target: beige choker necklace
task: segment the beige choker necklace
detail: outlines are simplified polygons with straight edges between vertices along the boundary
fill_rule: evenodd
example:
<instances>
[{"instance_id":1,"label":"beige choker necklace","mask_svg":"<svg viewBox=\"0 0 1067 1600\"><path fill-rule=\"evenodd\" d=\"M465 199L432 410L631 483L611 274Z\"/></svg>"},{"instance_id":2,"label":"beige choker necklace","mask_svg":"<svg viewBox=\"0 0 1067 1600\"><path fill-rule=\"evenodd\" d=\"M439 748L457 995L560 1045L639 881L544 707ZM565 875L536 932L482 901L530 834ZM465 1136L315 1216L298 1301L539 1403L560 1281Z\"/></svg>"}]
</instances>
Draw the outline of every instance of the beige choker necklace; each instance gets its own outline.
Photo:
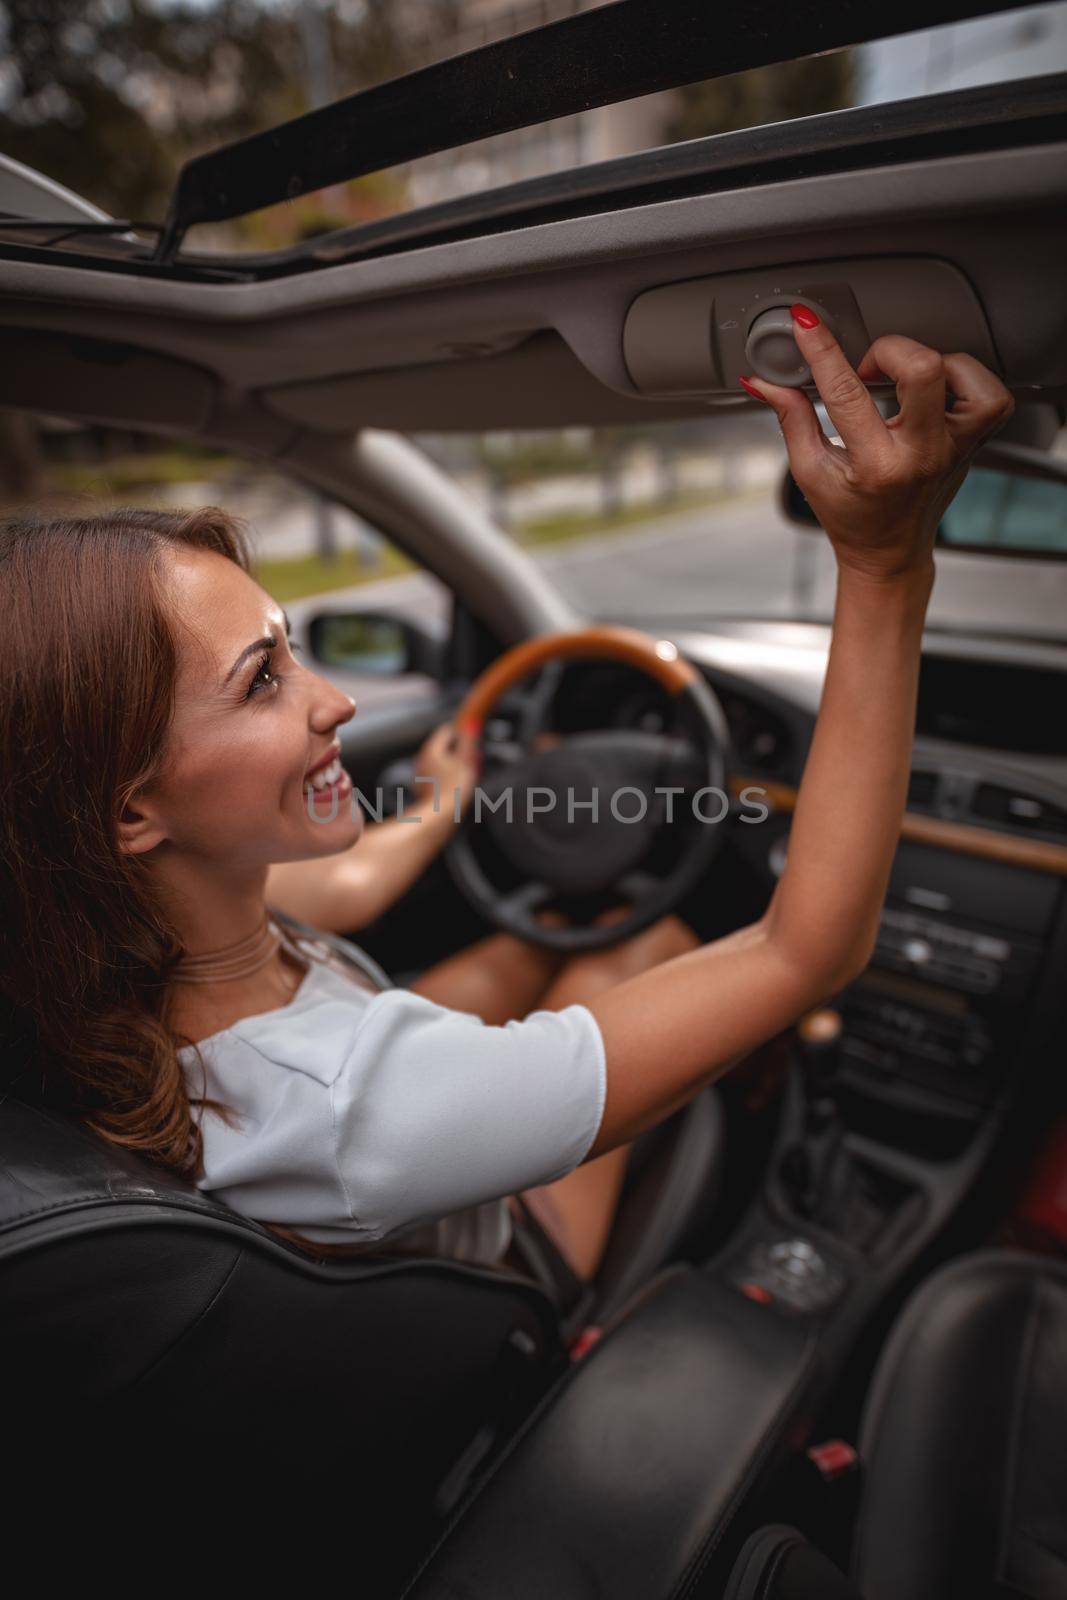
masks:
<instances>
[{"instance_id":1,"label":"beige choker necklace","mask_svg":"<svg viewBox=\"0 0 1067 1600\"><path fill-rule=\"evenodd\" d=\"M169 976L172 982L195 984L231 981L249 976L264 967L281 947L282 937L277 925L265 912L263 920L253 933L232 945L197 955L184 955L172 969Z\"/></svg>"}]
</instances>

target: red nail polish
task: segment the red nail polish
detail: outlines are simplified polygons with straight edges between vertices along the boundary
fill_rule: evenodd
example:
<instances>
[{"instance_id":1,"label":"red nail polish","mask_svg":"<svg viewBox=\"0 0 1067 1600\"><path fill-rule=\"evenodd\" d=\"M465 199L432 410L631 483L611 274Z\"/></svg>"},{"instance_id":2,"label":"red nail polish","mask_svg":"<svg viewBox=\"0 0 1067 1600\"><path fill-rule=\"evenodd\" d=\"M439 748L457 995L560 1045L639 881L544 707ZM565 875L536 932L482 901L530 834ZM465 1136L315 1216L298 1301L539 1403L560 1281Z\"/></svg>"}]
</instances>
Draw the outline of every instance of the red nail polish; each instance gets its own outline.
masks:
<instances>
[{"instance_id":1,"label":"red nail polish","mask_svg":"<svg viewBox=\"0 0 1067 1600\"><path fill-rule=\"evenodd\" d=\"M745 375L739 375L739 381L741 386L753 397L765 404L771 403L767 399L750 381Z\"/></svg>"},{"instance_id":2,"label":"red nail polish","mask_svg":"<svg viewBox=\"0 0 1067 1600\"><path fill-rule=\"evenodd\" d=\"M805 329L811 329L820 325L820 320L816 313L809 307L799 303L790 305L790 312L794 321Z\"/></svg>"}]
</instances>

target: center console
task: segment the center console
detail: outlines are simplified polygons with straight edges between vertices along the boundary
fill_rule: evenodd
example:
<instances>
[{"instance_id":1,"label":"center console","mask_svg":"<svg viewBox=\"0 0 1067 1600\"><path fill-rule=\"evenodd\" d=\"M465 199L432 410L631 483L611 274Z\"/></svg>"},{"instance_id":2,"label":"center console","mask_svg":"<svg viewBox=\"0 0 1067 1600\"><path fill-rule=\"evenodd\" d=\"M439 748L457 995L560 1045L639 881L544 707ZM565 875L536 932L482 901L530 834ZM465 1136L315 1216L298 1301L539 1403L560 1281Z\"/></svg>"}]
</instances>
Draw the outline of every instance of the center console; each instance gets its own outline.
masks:
<instances>
[{"instance_id":1,"label":"center console","mask_svg":"<svg viewBox=\"0 0 1067 1600\"><path fill-rule=\"evenodd\" d=\"M1067 939L1062 877L1006 862L908 841L898 849L873 959L865 975L799 1028L779 1133L761 1194L724 1252L708 1269L744 1297L786 1319L819 1326L820 1356L832 1365L845 1357L863 1321L889 1296L972 1190L999 1135L1013 1091L1028 1066L1026 1030L1055 985L1042 966Z\"/></svg>"}]
</instances>

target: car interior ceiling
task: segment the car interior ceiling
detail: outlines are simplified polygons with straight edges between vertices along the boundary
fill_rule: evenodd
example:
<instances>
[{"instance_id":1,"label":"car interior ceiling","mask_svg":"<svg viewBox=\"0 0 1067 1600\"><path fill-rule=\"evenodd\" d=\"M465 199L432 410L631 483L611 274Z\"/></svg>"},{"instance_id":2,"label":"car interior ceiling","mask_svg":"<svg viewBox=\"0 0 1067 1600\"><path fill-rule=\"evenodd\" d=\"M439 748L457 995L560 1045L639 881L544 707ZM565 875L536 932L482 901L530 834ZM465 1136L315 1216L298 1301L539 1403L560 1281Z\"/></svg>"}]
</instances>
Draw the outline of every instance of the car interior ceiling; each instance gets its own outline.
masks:
<instances>
[{"instance_id":1,"label":"car interior ceiling","mask_svg":"<svg viewBox=\"0 0 1067 1600\"><path fill-rule=\"evenodd\" d=\"M559 1317L529 1283L407 1261L340 1268L309 1261L217 1204L12 1107L4 1124L0 1249L11 1307L0 1342L22 1387L20 1449L43 1472L53 1439L96 1438L99 1459L120 1472L150 1404L179 1437L190 1393L214 1414L196 1449L236 1450L259 1494L290 1469L306 1489L328 1463L366 1493L362 1538L386 1596L680 1595L885 1600L1066 1595L1067 1216L1049 1139L1067 1115L1067 636L1037 640L931 627L924 646L908 807L870 967L821 1013L763 1047L642 1151L598 1294ZM736 408L736 353L693 338L706 311L788 284L824 298L858 345L905 319L913 336L985 353L1017 395L1020 438L1062 438L1067 392L1065 97L1060 78L1055 120L1046 106L1029 142L988 137L967 152L805 173L749 189L703 189L241 284L91 271L0 244L1 405L209 444L270 463L366 514L448 586L455 602L439 675L427 690L341 730L345 762L365 792L403 785L420 741L507 644L557 625L568 609L491 528L454 506L390 453L390 435L724 416ZM677 909L706 940L761 916L780 873L818 707L828 628L767 619L626 617L677 644L721 704L729 730L733 811L724 848ZM539 678L541 733L675 734L669 698L644 674L620 662L574 661ZM483 935L487 927L443 861L359 940L386 969L407 976ZM531 707L526 691L504 695L486 728L487 755L515 741ZM406 1496L410 1536L402 1551L374 1542L397 1515L393 1496ZM78 1349L39 1437L40 1398L72 1343ZM737 796L750 786L768 798L760 828L740 823ZM382 1471L346 1460L344 1432L362 1432ZM485 829L477 841L487 868L520 881ZM322 1407L346 1387L354 1349L363 1371L323 1428ZM600 907L594 892L567 905L587 917ZM118 1306L127 1332L108 1343ZM48 1300L58 1282L71 1316ZM93 1434L106 1411L114 1437Z\"/></svg>"}]
</instances>

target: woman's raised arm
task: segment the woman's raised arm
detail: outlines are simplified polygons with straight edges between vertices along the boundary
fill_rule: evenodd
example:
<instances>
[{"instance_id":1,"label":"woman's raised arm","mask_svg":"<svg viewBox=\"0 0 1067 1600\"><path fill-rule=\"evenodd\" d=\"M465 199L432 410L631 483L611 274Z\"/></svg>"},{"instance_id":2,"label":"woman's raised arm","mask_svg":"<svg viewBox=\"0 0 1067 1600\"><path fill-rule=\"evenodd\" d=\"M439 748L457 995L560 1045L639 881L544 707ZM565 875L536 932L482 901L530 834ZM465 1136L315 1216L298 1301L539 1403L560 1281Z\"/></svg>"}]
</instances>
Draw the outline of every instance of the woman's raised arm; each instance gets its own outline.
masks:
<instances>
[{"instance_id":1,"label":"woman's raised arm","mask_svg":"<svg viewBox=\"0 0 1067 1600\"><path fill-rule=\"evenodd\" d=\"M792 825L787 866L761 921L605 992L589 1004L599 1024L607 1054L608 1086L604 1117L589 1158L623 1144L685 1102L728 1065L859 974L870 959L906 800L924 617L933 582L933 543L941 515L960 485L976 447L1010 415L1014 402L996 377L969 355L944 356L899 335L880 338L854 370L829 330L804 307L796 307L795 335L841 443L828 441L807 395L752 379L745 385L774 407L784 432L792 471L835 547L838 579L832 638L820 711ZM884 374L896 383L900 411L883 421L863 382ZM956 397L952 412L945 411L947 386Z\"/></svg>"}]
</instances>

